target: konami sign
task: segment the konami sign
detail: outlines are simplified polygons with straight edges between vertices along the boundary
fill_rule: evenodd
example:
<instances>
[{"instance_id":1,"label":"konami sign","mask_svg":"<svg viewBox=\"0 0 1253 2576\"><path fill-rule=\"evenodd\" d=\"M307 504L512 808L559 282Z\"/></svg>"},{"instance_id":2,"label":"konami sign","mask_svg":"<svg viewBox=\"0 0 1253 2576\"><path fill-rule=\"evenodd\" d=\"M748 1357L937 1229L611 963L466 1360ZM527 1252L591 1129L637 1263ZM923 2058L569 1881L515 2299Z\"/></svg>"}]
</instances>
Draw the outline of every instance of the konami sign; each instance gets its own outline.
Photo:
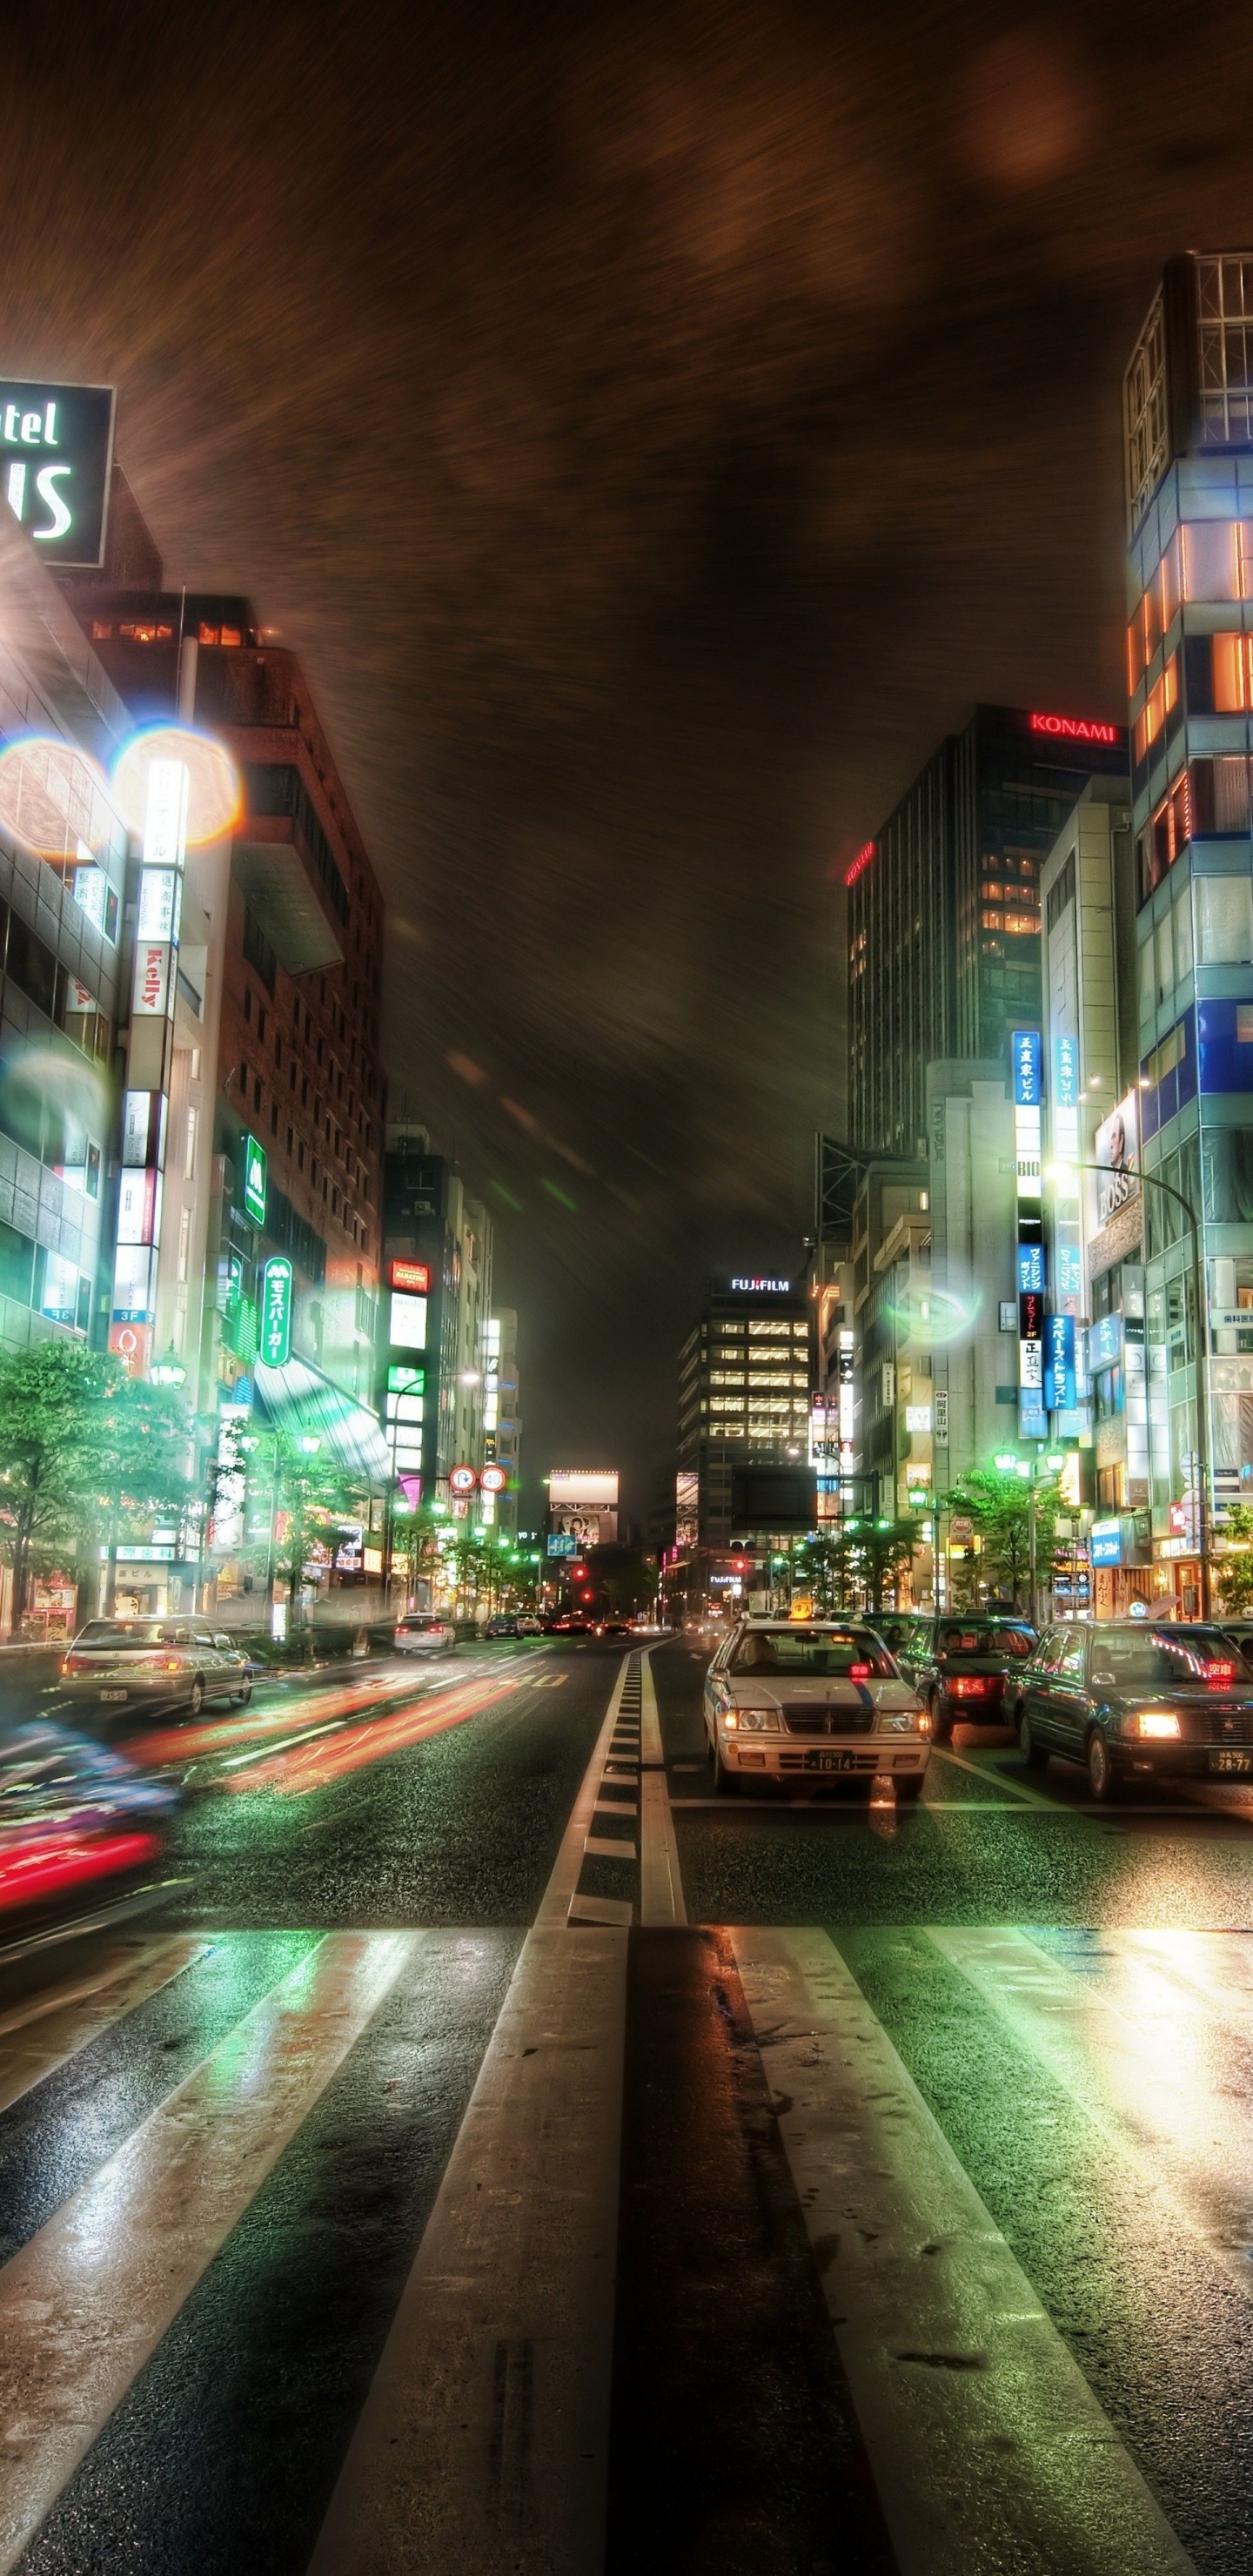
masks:
<instances>
[{"instance_id":1,"label":"konami sign","mask_svg":"<svg viewBox=\"0 0 1253 2576\"><path fill-rule=\"evenodd\" d=\"M1095 720L1084 720L1037 712L1029 715L1029 726L1033 732L1050 736L1094 742L1115 746L1121 741L1120 729L1111 723Z\"/></svg>"},{"instance_id":2,"label":"konami sign","mask_svg":"<svg viewBox=\"0 0 1253 2576\"><path fill-rule=\"evenodd\" d=\"M844 882L846 887L851 887L869 865L875 854L875 843L872 839L862 846L845 874Z\"/></svg>"}]
</instances>

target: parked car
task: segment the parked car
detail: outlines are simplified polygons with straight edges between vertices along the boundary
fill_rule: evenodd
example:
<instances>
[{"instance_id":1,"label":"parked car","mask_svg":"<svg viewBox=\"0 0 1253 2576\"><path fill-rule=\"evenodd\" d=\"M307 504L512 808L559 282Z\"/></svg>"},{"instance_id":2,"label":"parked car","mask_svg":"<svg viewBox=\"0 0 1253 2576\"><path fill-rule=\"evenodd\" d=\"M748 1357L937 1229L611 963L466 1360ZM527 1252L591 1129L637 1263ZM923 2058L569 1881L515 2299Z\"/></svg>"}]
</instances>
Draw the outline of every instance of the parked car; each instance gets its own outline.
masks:
<instances>
[{"instance_id":1,"label":"parked car","mask_svg":"<svg viewBox=\"0 0 1253 2576\"><path fill-rule=\"evenodd\" d=\"M457 1641L455 1627L451 1621L434 1612L413 1611L396 1625L393 1638L394 1651L404 1653L428 1655L455 1651Z\"/></svg>"},{"instance_id":2,"label":"parked car","mask_svg":"<svg viewBox=\"0 0 1253 2576\"><path fill-rule=\"evenodd\" d=\"M92 1619L76 1634L62 1661L61 1676L71 1701L116 1721L142 1709L181 1707L194 1718L208 1700L247 1702L252 1694L252 1671L249 1657L227 1637L198 1621L139 1618Z\"/></svg>"},{"instance_id":3,"label":"parked car","mask_svg":"<svg viewBox=\"0 0 1253 2576\"><path fill-rule=\"evenodd\" d=\"M515 1615L501 1613L492 1616L487 1620L483 1634L488 1638L516 1637L519 1632L519 1622Z\"/></svg>"},{"instance_id":4,"label":"parked car","mask_svg":"<svg viewBox=\"0 0 1253 2576\"><path fill-rule=\"evenodd\" d=\"M1253 1668L1216 1626L1150 1625L1129 1620L1060 1626L1046 1631L1016 1679L1014 1709L1023 1757L1031 1769L1042 1768L1054 1753L1086 1766L1092 1797L1104 1801L1119 1784L1159 1776L1253 1778Z\"/></svg>"},{"instance_id":5,"label":"parked car","mask_svg":"<svg viewBox=\"0 0 1253 2576\"><path fill-rule=\"evenodd\" d=\"M538 1615L533 1613L520 1613L517 1622L517 1634L522 1635L537 1635L543 1633L544 1623Z\"/></svg>"},{"instance_id":6,"label":"parked car","mask_svg":"<svg viewBox=\"0 0 1253 2576\"><path fill-rule=\"evenodd\" d=\"M716 1790L734 1790L747 1775L799 1783L819 1773L853 1779L868 1795L876 1776L891 1775L900 1802L920 1797L930 1752L930 1723L922 1704L873 1629L857 1621L796 1622L782 1619L740 1622L710 1663L704 1687L704 1720Z\"/></svg>"},{"instance_id":7,"label":"parked car","mask_svg":"<svg viewBox=\"0 0 1253 2576\"><path fill-rule=\"evenodd\" d=\"M979 1725L1013 1723L1014 1696L1012 1684L1036 1644L1036 1631L1028 1622L1005 1615L988 1613L951 1613L917 1620L898 1650L901 1665L931 1713L935 1743L949 1741L956 1721Z\"/></svg>"}]
</instances>

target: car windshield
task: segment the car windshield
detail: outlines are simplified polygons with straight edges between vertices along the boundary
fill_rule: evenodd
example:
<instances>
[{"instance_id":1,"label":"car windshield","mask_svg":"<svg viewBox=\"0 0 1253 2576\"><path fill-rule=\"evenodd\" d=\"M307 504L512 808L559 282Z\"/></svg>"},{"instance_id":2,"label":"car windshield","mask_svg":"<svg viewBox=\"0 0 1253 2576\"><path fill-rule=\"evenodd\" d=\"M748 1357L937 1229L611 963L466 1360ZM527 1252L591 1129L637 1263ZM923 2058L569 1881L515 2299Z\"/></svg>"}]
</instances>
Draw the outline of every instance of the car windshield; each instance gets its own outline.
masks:
<instances>
[{"instance_id":1,"label":"car windshield","mask_svg":"<svg viewBox=\"0 0 1253 2576\"><path fill-rule=\"evenodd\" d=\"M1029 1627L1001 1623L949 1622L941 1625L937 1633L937 1650L945 1654L968 1654L985 1656L1004 1653L1024 1659L1031 1653L1036 1641L1034 1633Z\"/></svg>"},{"instance_id":2,"label":"car windshield","mask_svg":"<svg viewBox=\"0 0 1253 2576\"><path fill-rule=\"evenodd\" d=\"M733 1650L726 1669L736 1678L759 1675L765 1678L848 1677L856 1670L860 1677L895 1678L896 1666L875 1636L866 1631L790 1627L745 1635Z\"/></svg>"},{"instance_id":3,"label":"car windshield","mask_svg":"<svg viewBox=\"0 0 1253 2576\"><path fill-rule=\"evenodd\" d=\"M187 1645L193 1642L193 1632L186 1626L151 1620L130 1619L117 1621L99 1620L89 1622L75 1642L83 1648L170 1645Z\"/></svg>"},{"instance_id":4,"label":"car windshield","mask_svg":"<svg viewBox=\"0 0 1253 2576\"><path fill-rule=\"evenodd\" d=\"M1251 1677L1249 1665L1234 1646L1216 1638L1194 1639L1159 1631L1121 1635L1111 1635L1093 1640L1093 1678L1109 1674L1112 1687L1138 1689L1205 1684L1230 1680L1243 1682Z\"/></svg>"}]
</instances>

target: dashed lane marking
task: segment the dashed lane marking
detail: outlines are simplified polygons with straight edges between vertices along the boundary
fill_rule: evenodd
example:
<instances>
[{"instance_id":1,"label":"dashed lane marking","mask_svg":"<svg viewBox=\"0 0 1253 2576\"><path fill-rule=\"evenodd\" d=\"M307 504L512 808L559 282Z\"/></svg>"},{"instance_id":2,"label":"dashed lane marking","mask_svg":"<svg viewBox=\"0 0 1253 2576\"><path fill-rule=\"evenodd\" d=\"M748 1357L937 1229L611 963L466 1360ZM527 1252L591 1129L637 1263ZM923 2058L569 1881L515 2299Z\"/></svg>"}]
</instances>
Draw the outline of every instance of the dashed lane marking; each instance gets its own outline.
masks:
<instances>
[{"instance_id":1,"label":"dashed lane marking","mask_svg":"<svg viewBox=\"0 0 1253 2576\"><path fill-rule=\"evenodd\" d=\"M210 1946L202 1937L175 1937L143 1943L139 1956L133 1941L120 1956L116 1952L91 1980L24 2003L0 2016L0 2111L4 2110L117 2021L178 1976Z\"/></svg>"}]
</instances>

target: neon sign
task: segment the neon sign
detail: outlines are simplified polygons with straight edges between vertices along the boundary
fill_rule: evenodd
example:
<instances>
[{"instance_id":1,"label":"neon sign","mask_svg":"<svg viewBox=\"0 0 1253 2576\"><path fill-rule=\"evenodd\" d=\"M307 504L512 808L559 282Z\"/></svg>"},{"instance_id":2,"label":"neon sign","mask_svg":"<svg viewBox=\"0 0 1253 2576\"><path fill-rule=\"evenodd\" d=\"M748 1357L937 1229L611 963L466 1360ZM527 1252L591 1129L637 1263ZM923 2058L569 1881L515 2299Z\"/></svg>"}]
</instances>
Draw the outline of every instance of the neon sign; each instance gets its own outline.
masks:
<instances>
[{"instance_id":1,"label":"neon sign","mask_svg":"<svg viewBox=\"0 0 1253 2576\"><path fill-rule=\"evenodd\" d=\"M844 882L846 887L851 887L868 866L875 855L875 842L871 840L862 846L845 875Z\"/></svg>"},{"instance_id":2,"label":"neon sign","mask_svg":"<svg viewBox=\"0 0 1253 2576\"><path fill-rule=\"evenodd\" d=\"M1093 742L1116 746L1121 738L1120 729L1111 723L1095 720L1081 720L1033 711L1029 717L1030 728L1033 732L1050 736Z\"/></svg>"}]
</instances>

